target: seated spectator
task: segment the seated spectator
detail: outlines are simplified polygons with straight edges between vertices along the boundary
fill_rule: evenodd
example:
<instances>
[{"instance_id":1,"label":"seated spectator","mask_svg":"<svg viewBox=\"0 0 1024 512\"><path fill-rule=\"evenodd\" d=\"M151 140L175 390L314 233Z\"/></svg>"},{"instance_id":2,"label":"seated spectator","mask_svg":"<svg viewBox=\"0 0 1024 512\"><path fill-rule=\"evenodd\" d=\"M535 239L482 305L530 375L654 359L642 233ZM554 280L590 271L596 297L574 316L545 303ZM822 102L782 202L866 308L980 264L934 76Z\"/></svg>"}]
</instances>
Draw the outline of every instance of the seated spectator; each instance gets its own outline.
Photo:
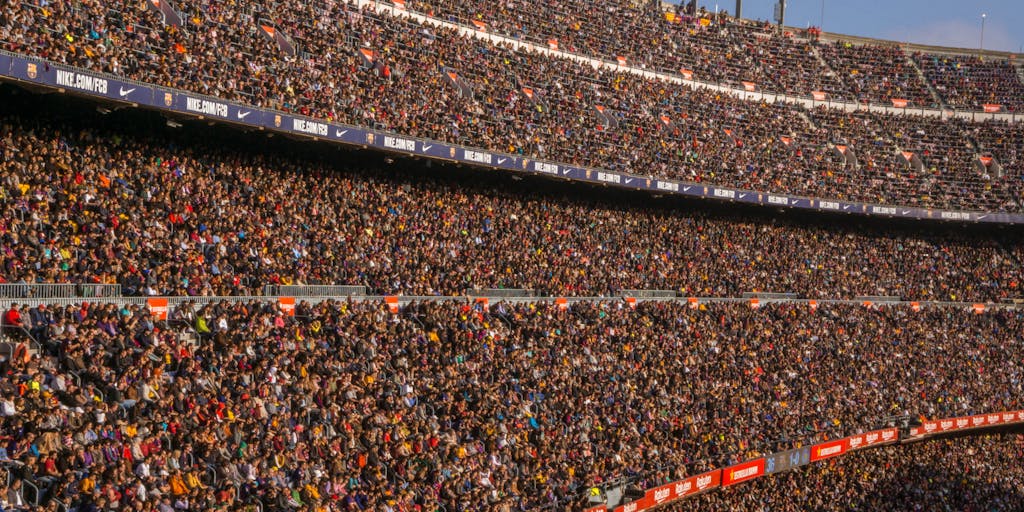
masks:
<instances>
[{"instance_id":1,"label":"seated spectator","mask_svg":"<svg viewBox=\"0 0 1024 512\"><path fill-rule=\"evenodd\" d=\"M4 313L4 326L17 329L23 327L24 325L22 321L20 309L18 303L12 303L9 309Z\"/></svg>"},{"instance_id":2,"label":"seated spectator","mask_svg":"<svg viewBox=\"0 0 1024 512\"><path fill-rule=\"evenodd\" d=\"M814 298L851 298L861 295L892 295L914 300L996 300L1020 296L1021 270L1015 262L1022 240L1007 233L1000 242L973 233L893 233L877 227L811 225L756 216L729 216L682 210L661 201L616 196L614 205L596 193L572 192L534 180L517 182L501 175L479 176L454 188L447 174L426 175L412 162L351 167L315 153L297 157L291 145L213 144L219 135L133 128L130 133L99 122L49 120L45 105L27 104L35 118L7 117L4 143L10 153L34 151L40 161L30 166L54 170L24 174L24 162L16 158L0 163L0 178L20 181L35 199L29 204L53 250L20 250L2 266L5 279L49 283L117 282L126 293L139 278L158 295L258 295L269 285L347 284L364 286L372 294L459 295L473 287L536 289L553 296L610 296L629 289L677 290L688 296L737 296L752 289L791 292ZM128 310L129 324L118 321L126 312L84 305L53 312L48 351L63 350L62 338L77 339L81 321L90 319L89 327L147 348L155 344L151 319ZM955 192L933 181L914 189L914 170L883 159L897 142L879 141L879 149L854 147L880 190L889 180L907 184L889 195L909 204L948 204L969 194L966 183ZM814 111L812 118L821 130L806 135L827 142L835 126L854 126L866 137L887 119ZM216 317L197 305L170 318L194 327L204 340L232 330L237 319ZM964 157L943 137L908 136L898 142L903 148L914 143L927 163ZM40 232L35 223L23 223L12 201L0 213L6 237L24 239ZM824 193L849 182L849 176L831 173L806 177L806 184ZM109 169L130 186L97 187L96 168ZM784 183L798 175L755 166L757 175ZM102 230L81 228L92 223L94 207L105 210L109 224ZM995 190L977 189L978 197L1004 197ZM826 158L824 150L807 149L804 157ZM140 189L152 197L139 209ZM764 246L783 248L766 254ZM922 173L928 179L944 171Z\"/></svg>"},{"instance_id":3,"label":"seated spectator","mask_svg":"<svg viewBox=\"0 0 1024 512\"><path fill-rule=\"evenodd\" d=\"M145 5L89 1L38 8L23 2L2 20L4 48L95 71L318 118L538 159L686 181L805 196L917 206L940 209L1020 211L1019 186L1019 164L998 176L977 171L973 127L941 122L938 117L906 115L884 118L884 129L869 134L840 124L829 141L817 137L802 106L764 104L714 90L662 83L615 65L592 67L574 60L480 40L450 28L418 23L381 4L274 2L249 9L217 2L186 2L186 30L167 24ZM704 13L667 20L660 11L619 2L605 6L601 16L578 19L590 6L485 6L428 1L410 7L482 23L491 30L549 45L553 35L562 49L667 71L695 70L698 79L804 94L823 90L832 98L890 105L893 99L908 99L913 107L940 108L942 89L934 95L909 57L894 45L819 44L774 32L768 25ZM293 35L302 45L301 59L253 25L255 16ZM835 143L865 149L881 141L868 167L833 156ZM145 296L162 293L144 272L125 277L124 288ZM899 162L903 151L917 155L924 168L905 173L911 161ZM30 246L50 245L51 240L26 234ZM225 280L220 262L211 261L208 272ZM444 80L442 70L456 73L459 90ZM61 267L63 255L54 243L49 256ZM1014 79L1004 66L997 73L1006 84ZM112 283L112 273L101 273L94 283ZM995 159L1011 161L1011 154L994 154ZM179 287L193 288L185 278Z\"/></svg>"}]
</instances>

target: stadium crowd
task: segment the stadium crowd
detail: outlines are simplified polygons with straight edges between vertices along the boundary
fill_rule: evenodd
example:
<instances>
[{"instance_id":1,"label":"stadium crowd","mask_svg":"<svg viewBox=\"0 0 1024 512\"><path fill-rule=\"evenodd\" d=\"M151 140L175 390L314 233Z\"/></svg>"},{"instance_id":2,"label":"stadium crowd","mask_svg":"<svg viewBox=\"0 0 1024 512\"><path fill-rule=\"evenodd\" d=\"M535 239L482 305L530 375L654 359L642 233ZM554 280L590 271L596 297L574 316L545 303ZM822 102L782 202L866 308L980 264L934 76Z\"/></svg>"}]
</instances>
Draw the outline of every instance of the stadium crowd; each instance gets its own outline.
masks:
<instances>
[{"instance_id":1,"label":"stadium crowd","mask_svg":"<svg viewBox=\"0 0 1024 512\"><path fill-rule=\"evenodd\" d=\"M914 300L993 301L1019 296L1024 243L1018 236L886 231L689 211L671 202L626 197L609 206L598 192L566 194L548 182L512 178L448 169L426 177L421 162L391 160L191 125L183 131L148 125L136 112L89 112L1 88L0 101L0 278L5 283L117 283L127 295L196 295L159 320L141 303L4 301L0 388L0 510L92 511L125 510L465 511L579 510L600 487L624 481L646 488L760 455L880 427L899 418L937 418L1024 408L1023 312L996 308L977 315L964 305L792 304L640 302L635 308L617 299L569 304L415 301L394 312L380 301L299 302L292 317L271 300L197 297L258 295L266 284L359 284L379 294L454 295L475 287L535 289L550 296L614 295L625 289L670 289L694 296L735 296L747 291L793 292L815 299L891 294ZM770 190L940 207L1020 210L1020 128L1014 125L847 113L749 102L489 45L341 2L242 4L209 0L182 1L185 27L168 27L144 4L117 2L8 2L0 14L3 48L97 70L328 119L570 162ZM982 438L865 451L685 503L699 510L1020 509L1020 439ZM757 36L764 26L696 18L661 40L671 67L706 41L725 41L705 66L725 55L759 79L795 87L808 72L864 100L900 93L925 102L929 93L900 50L873 64L866 49L837 45L821 52L842 77L822 72L817 47L782 36ZM642 42L580 24L558 42L592 54L612 55ZM659 30L641 9L614 3L604 8L638 33ZM291 33L303 51L292 59L255 27L265 22ZM525 6L514 29L532 38L566 22L537 25L536 6ZM1009 178L975 171L973 160L981 150L993 153ZM472 97L456 95L441 70L453 70L473 88ZM410 2L411 9L467 9L462 5ZM686 50L675 42L684 35L695 39Z\"/></svg>"},{"instance_id":2,"label":"stadium crowd","mask_svg":"<svg viewBox=\"0 0 1024 512\"><path fill-rule=\"evenodd\" d=\"M644 485L678 478L795 445L876 428L893 416L944 417L1021 408L1022 374L1017 338L1024 317L1017 311L992 311L980 316L965 309L819 305L773 304L754 309L743 303L701 305L648 302L631 309L624 302L576 303L563 310L550 303L476 305L451 301L413 303L394 315L380 302L298 303L294 317L285 316L273 302L222 302L183 304L164 322L155 320L145 306L101 304L22 308L20 318L43 323L38 354L18 350L3 363L2 432L10 483L18 500L61 503L75 510L205 509L236 510L247 506L278 510L578 510L597 485L623 477Z\"/></svg>"},{"instance_id":3,"label":"stadium crowd","mask_svg":"<svg viewBox=\"0 0 1024 512\"><path fill-rule=\"evenodd\" d=\"M614 206L596 196L539 191L535 183L474 174L465 186L453 186L447 176L424 176L416 162L391 167L374 163L338 163L338 154L296 156L291 147L253 151L253 142L218 143L215 136L148 127L136 118L104 116L92 111L55 114L36 103L9 96L7 116L0 119L0 174L3 196L0 234L5 245L0 258L5 283L118 283L126 295L256 295L267 285L310 284L365 285L372 294L460 295L468 288L534 288L552 296L612 296L624 289L672 289L690 296L736 296L749 291L791 292L811 298L853 298L860 295L900 296L912 300L996 300L1021 296L1020 240L1008 233L999 240L967 235L894 233L872 228L850 230L740 217L725 219L672 207L652 208L649 200L620 198ZM18 104L33 115L16 114Z\"/></svg>"},{"instance_id":4,"label":"stadium crowd","mask_svg":"<svg viewBox=\"0 0 1024 512\"><path fill-rule=\"evenodd\" d=\"M1003 107L1010 111L1018 112L1024 105L1024 86L1021 82L1017 67L1011 62L1004 60L985 60L977 56L957 55L933 55L917 52L913 54L914 60L942 97L946 105L956 108L975 108L979 105L991 104Z\"/></svg>"},{"instance_id":5,"label":"stadium crowd","mask_svg":"<svg viewBox=\"0 0 1024 512\"><path fill-rule=\"evenodd\" d=\"M844 80L853 92L858 101L867 102L887 103L894 99L903 99L918 107L938 108L940 104L937 97L933 96L923 78L902 50L895 45L873 44L857 45L843 41L836 41L830 44L820 46L821 55Z\"/></svg>"},{"instance_id":6,"label":"stadium crowd","mask_svg":"<svg viewBox=\"0 0 1024 512\"><path fill-rule=\"evenodd\" d=\"M474 3L440 0L417 0L406 3L408 7L444 20L472 26L483 22L485 30L571 53L597 57L612 62L624 56L627 65L676 74L686 68L696 79L741 87L744 81L754 82L767 90L788 92L808 96L812 90L843 91L843 84L829 73L805 39L796 40L792 34L783 35L770 25L732 18L725 13L690 15L680 12L666 15L659 10L652 10L650 2L638 7L635 2L609 2L598 7L581 1L528 3L518 2Z\"/></svg>"},{"instance_id":7,"label":"stadium crowd","mask_svg":"<svg viewBox=\"0 0 1024 512\"><path fill-rule=\"evenodd\" d=\"M948 106L978 110L986 103L1000 104L1012 111L1019 110L1022 82L1013 63L1003 59L985 62L975 57L909 53L894 44L856 44L841 40L819 41L820 30L782 30L768 23L734 18L726 12L687 12L682 2L669 11L656 3L621 0L604 3L598 7L582 0L551 2L524 2L509 0L494 2L470 2L446 0L413 0L403 3L411 9L449 21L504 35L546 46L553 41L557 49L614 61L622 55L629 65L678 74L684 69L691 71L697 79L740 87L744 81L755 82L760 89L810 97L813 90L825 92L833 98L889 105L892 99L906 99L920 107ZM930 92L926 80L935 87L938 98Z\"/></svg>"},{"instance_id":8,"label":"stadium crowd","mask_svg":"<svg viewBox=\"0 0 1024 512\"><path fill-rule=\"evenodd\" d=\"M181 27L164 25L146 5L129 2L83 2L41 5L11 1L11 10L0 15L0 36L4 49L162 85L339 122L376 127L410 135L573 164L757 190L826 198L973 210L1020 211L1021 173L1014 154L1003 152L1003 131L989 132L987 126L908 115L881 117L854 114L872 130L846 124L818 125L804 107L758 103L707 90L653 81L610 69L595 69L573 62L464 37L452 30L436 28L342 1L300 6L285 2L250 8L211 2L184 2L185 24ZM912 92L921 97L919 78L903 70L853 73L858 90ZM257 26L265 21L294 34L302 51L295 57L288 56ZM879 53L835 44L830 51L847 57L843 69L861 66L858 55ZM989 172L976 164L984 151L999 162L1001 172ZM836 145L856 147L857 162L837 154ZM919 155L922 167L900 155L902 151ZM776 63L777 68L801 69L800 64ZM803 75L794 82L816 83ZM816 70L810 76L832 76Z\"/></svg>"},{"instance_id":9,"label":"stadium crowd","mask_svg":"<svg viewBox=\"0 0 1024 512\"><path fill-rule=\"evenodd\" d=\"M1017 462L1024 454L1024 439L1019 435L992 436L948 440L862 451L800 470L757 480L751 483L686 501L665 509L695 511L742 510L753 512L842 511L868 512L882 510L929 511L1008 511L1024 509L1024 472Z\"/></svg>"}]
</instances>

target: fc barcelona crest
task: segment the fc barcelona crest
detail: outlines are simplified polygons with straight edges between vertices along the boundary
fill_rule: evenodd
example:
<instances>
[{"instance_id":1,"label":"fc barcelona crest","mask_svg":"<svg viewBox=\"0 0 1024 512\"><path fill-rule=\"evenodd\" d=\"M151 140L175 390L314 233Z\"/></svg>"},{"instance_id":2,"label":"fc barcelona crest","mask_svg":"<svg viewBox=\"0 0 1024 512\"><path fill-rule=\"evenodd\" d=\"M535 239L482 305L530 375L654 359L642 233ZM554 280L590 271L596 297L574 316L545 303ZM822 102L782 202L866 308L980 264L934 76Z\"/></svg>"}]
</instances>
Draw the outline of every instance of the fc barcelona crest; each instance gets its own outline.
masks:
<instances>
[{"instance_id":1,"label":"fc barcelona crest","mask_svg":"<svg viewBox=\"0 0 1024 512\"><path fill-rule=\"evenodd\" d=\"M522 162L522 167L524 170L527 169L529 160L528 159L524 159Z\"/></svg>"},{"instance_id":2,"label":"fc barcelona crest","mask_svg":"<svg viewBox=\"0 0 1024 512\"><path fill-rule=\"evenodd\" d=\"M279 128L281 125L282 120L280 115L275 115L274 120L274 125Z\"/></svg>"},{"instance_id":3,"label":"fc barcelona crest","mask_svg":"<svg viewBox=\"0 0 1024 512\"><path fill-rule=\"evenodd\" d=\"M649 188L651 187L652 180L650 179L646 179L646 187Z\"/></svg>"},{"instance_id":4,"label":"fc barcelona crest","mask_svg":"<svg viewBox=\"0 0 1024 512\"><path fill-rule=\"evenodd\" d=\"M366 136L366 140L368 144L374 144L375 138L374 134L372 133L367 133Z\"/></svg>"},{"instance_id":5,"label":"fc barcelona crest","mask_svg":"<svg viewBox=\"0 0 1024 512\"><path fill-rule=\"evenodd\" d=\"M456 149L455 147L451 147L450 150L450 157L454 158L456 154Z\"/></svg>"},{"instance_id":6,"label":"fc barcelona crest","mask_svg":"<svg viewBox=\"0 0 1024 512\"><path fill-rule=\"evenodd\" d=\"M38 73L37 64L33 63L27 63L27 67L26 72L28 77L32 79L36 78Z\"/></svg>"},{"instance_id":7,"label":"fc barcelona crest","mask_svg":"<svg viewBox=\"0 0 1024 512\"><path fill-rule=\"evenodd\" d=\"M592 171L588 169L587 171L586 169L586 179L591 179L591 175Z\"/></svg>"},{"instance_id":8,"label":"fc barcelona crest","mask_svg":"<svg viewBox=\"0 0 1024 512\"><path fill-rule=\"evenodd\" d=\"M172 106L173 100L173 96L170 92L165 92L164 95L164 102L165 106L169 107Z\"/></svg>"}]
</instances>

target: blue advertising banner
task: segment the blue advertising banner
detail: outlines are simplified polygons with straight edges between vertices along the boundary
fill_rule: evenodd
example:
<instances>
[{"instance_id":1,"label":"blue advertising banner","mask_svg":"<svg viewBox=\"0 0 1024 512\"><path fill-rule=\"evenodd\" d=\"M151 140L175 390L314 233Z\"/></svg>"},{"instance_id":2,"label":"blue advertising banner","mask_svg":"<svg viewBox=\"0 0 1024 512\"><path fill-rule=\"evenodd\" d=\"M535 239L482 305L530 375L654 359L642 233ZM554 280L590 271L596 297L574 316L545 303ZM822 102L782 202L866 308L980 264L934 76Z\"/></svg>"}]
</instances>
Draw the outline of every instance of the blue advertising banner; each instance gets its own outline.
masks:
<instances>
[{"instance_id":1,"label":"blue advertising banner","mask_svg":"<svg viewBox=\"0 0 1024 512\"><path fill-rule=\"evenodd\" d=\"M187 93L178 93L173 106L174 110L207 118L247 124L258 124L258 119L262 114L257 114L257 110L252 108L246 108L220 100Z\"/></svg>"},{"instance_id":2,"label":"blue advertising banner","mask_svg":"<svg viewBox=\"0 0 1024 512\"><path fill-rule=\"evenodd\" d=\"M372 147L391 152L459 162L469 165L490 167L632 189L777 207L895 218L910 218L945 221L1024 224L1024 214L947 211L887 205L876 205L825 199L808 198L635 176L626 173L584 168L460 146L321 121L299 116L242 105L214 98L125 81L105 75L47 63L38 59L0 54L0 77L58 88L68 92L169 110L205 118L354 145Z\"/></svg>"},{"instance_id":3,"label":"blue advertising banner","mask_svg":"<svg viewBox=\"0 0 1024 512\"><path fill-rule=\"evenodd\" d=\"M177 93L164 89L156 89L154 92L153 105L159 109L165 110L174 106L177 102Z\"/></svg>"},{"instance_id":4,"label":"blue advertising banner","mask_svg":"<svg viewBox=\"0 0 1024 512\"><path fill-rule=\"evenodd\" d=\"M150 106L153 101L153 91L151 88L139 85L110 80L109 84L111 88L111 97L115 92L117 97L112 99Z\"/></svg>"},{"instance_id":5,"label":"blue advertising banner","mask_svg":"<svg viewBox=\"0 0 1024 512\"><path fill-rule=\"evenodd\" d=\"M316 138L333 139L337 140L337 137L332 137L332 131L336 132L330 124L322 121L313 120L308 118L275 113L265 113L260 118L264 127L274 130L281 130L297 134Z\"/></svg>"},{"instance_id":6,"label":"blue advertising banner","mask_svg":"<svg viewBox=\"0 0 1024 512\"><path fill-rule=\"evenodd\" d=\"M56 81L53 68L48 64L43 61L26 59L12 59L12 65L10 69L10 76L19 80L36 82L48 85L55 85Z\"/></svg>"},{"instance_id":7,"label":"blue advertising banner","mask_svg":"<svg viewBox=\"0 0 1024 512\"><path fill-rule=\"evenodd\" d=\"M493 154L489 152L462 148L463 149L457 149L454 153L461 155L463 161L475 163L490 166L494 166L498 158Z\"/></svg>"},{"instance_id":8,"label":"blue advertising banner","mask_svg":"<svg viewBox=\"0 0 1024 512\"><path fill-rule=\"evenodd\" d=\"M507 155L498 155L496 161L496 166L504 169L513 170L519 170L521 157L517 156Z\"/></svg>"},{"instance_id":9,"label":"blue advertising banner","mask_svg":"<svg viewBox=\"0 0 1024 512\"><path fill-rule=\"evenodd\" d=\"M431 157L452 160L461 161L465 159L464 150L461 148L437 142L427 141L421 141L417 151L411 150L409 151L415 154ZM405 141L400 137L388 140L384 147L394 150L401 150L400 148L406 146L415 147L414 141ZM470 155L482 164L489 154L481 151L479 155L474 154Z\"/></svg>"},{"instance_id":10,"label":"blue advertising banner","mask_svg":"<svg viewBox=\"0 0 1024 512\"><path fill-rule=\"evenodd\" d=\"M336 125L332 125L332 128L328 138L339 142L351 144L359 144L360 142L365 140L365 132L348 126Z\"/></svg>"},{"instance_id":11,"label":"blue advertising banner","mask_svg":"<svg viewBox=\"0 0 1024 512\"><path fill-rule=\"evenodd\" d=\"M6 60L6 71L10 76L22 80L59 88L71 92L76 92L118 101L137 103L141 105L151 105L153 98L153 88L108 77L103 75L86 72L63 66L55 66L46 62L11 58L3 55ZM1 61L0 69L5 69Z\"/></svg>"},{"instance_id":12,"label":"blue advertising banner","mask_svg":"<svg viewBox=\"0 0 1024 512\"><path fill-rule=\"evenodd\" d=\"M419 143L416 139L391 134L377 133L375 134L370 134L374 140L372 143L375 146L386 150L402 152L410 154L418 154L417 147L423 148L417 144L430 144L426 142Z\"/></svg>"}]
</instances>

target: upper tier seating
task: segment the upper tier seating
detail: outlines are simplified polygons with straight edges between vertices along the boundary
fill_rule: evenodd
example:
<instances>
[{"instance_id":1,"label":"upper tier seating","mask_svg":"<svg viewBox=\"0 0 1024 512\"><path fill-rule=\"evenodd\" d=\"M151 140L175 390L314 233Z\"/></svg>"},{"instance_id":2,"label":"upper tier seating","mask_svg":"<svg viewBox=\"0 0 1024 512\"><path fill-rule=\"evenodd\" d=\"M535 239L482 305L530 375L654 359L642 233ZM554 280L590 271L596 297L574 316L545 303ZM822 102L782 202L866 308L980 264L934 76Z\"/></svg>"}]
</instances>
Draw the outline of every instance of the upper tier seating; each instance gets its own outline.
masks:
<instances>
[{"instance_id":1,"label":"upper tier seating","mask_svg":"<svg viewBox=\"0 0 1024 512\"><path fill-rule=\"evenodd\" d=\"M214 2L184 3L185 27L164 26L143 4L114 2L36 6L17 2L2 20L0 39L6 49L172 87L339 122L370 126L410 135L573 164L777 193L927 207L993 211L1020 211L1021 168L1012 149L984 143L994 135L975 125L926 117L859 115L874 128L866 131L856 126L812 124L815 114L797 106L760 104L709 91L644 79L630 73L590 67L569 61L499 46L345 3L233 5ZM915 105L927 102L927 93L911 62L893 47L877 51L835 44L820 50L835 57L836 78L854 84L855 97L907 96ZM291 33L300 50L295 58L286 54L258 28L266 21ZM864 165L851 165L834 154L838 140L865 153ZM996 174L976 165L982 155L995 157L1002 169ZM804 68L755 52L762 64L791 69ZM464 96L447 82L446 73L453 72L473 93ZM903 151L916 155L921 164L900 158ZM834 76L818 69L813 76Z\"/></svg>"}]
</instances>

